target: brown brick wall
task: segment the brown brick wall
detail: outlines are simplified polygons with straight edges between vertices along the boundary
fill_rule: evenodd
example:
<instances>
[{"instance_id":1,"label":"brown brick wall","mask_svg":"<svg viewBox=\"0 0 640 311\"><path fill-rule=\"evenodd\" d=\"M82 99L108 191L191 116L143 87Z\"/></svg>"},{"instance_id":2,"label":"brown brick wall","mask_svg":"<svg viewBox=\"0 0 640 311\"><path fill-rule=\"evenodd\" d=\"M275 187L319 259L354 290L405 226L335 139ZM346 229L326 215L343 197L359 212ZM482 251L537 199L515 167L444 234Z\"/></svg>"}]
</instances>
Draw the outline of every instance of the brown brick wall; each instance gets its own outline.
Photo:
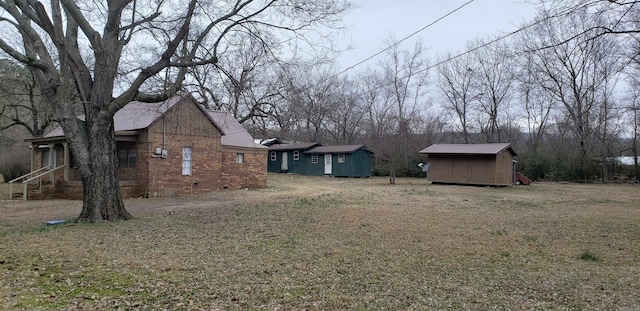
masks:
<instances>
[{"instance_id":1,"label":"brown brick wall","mask_svg":"<svg viewBox=\"0 0 640 311\"><path fill-rule=\"evenodd\" d=\"M265 188L267 185L267 151L239 150L234 150L222 152L223 166L221 177L223 189L257 188ZM244 153L244 163L237 163L236 158L238 153Z\"/></svg>"},{"instance_id":2,"label":"brown brick wall","mask_svg":"<svg viewBox=\"0 0 640 311\"><path fill-rule=\"evenodd\" d=\"M175 134L165 134L165 148L168 153L167 158L149 157L149 196L158 196L189 195L187 194L206 192L221 189L220 177L219 172L221 172L221 155L216 150L219 143L219 138L215 138L185 135ZM192 147L192 175L182 175L182 168L183 160L182 153L183 147Z\"/></svg>"}]
</instances>

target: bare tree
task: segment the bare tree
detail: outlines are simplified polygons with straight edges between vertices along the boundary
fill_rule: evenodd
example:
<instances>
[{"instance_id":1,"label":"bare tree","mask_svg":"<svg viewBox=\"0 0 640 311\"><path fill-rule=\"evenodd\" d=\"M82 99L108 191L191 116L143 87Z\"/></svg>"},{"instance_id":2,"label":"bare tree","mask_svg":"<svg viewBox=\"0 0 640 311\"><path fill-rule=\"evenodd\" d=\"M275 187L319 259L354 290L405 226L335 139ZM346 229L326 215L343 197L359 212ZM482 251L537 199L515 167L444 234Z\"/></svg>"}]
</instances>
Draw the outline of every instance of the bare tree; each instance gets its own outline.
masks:
<instances>
[{"instance_id":1,"label":"bare tree","mask_svg":"<svg viewBox=\"0 0 640 311\"><path fill-rule=\"evenodd\" d=\"M482 47L474 51L473 56L477 65L478 74L476 75L478 87L482 92L479 96L479 101L477 117L480 129L485 141L489 143L502 142L501 131L502 118L507 119L510 108L512 110L511 101L513 90L515 67L515 59L512 54L508 44L501 42L494 43L486 46L484 40L477 40L471 42L468 46Z\"/></svg>"},{"instance_id":2,"label":"bare tree","mask_svg":"<svg viewBox=\"0 0 640 311\"><path fill-rule=\"evenodd\" d=\"M387 98L386 102L391 104L389 108L391 118L386 121L391 121L390 130L382 141L380 156L386 159L389 165L390 183L394 185L398 168L409 169L409 156L417 153L417 147L410 144L412 138L415 134L414 130L416 121L420 119L422 111L427 109L425 94L428 78L428 61L424 55L424 48L421 41L417 41L413 50L400 50L396 44L387 52L387 58L380 65Z\"/></svg>"},{"instance_id":3,"label":"bare tree","mask_svg":"<svg viewBox=\"0 0 640 311\"><path fill-rule=\"evenodd\" d=\"M328 114L325 126L326 131L332 138L335 143L340 144L353 144L362 134L363 121L365 117L365 110L361 99L356 92L360 91L355 87L355 82L346 77L338 77L338 84L335 90L334 101Z\"/></svg>"},{"instance_id":4,"label":"bare tree","mask_svg":"<svg viewBox=\"0 0 640 311\"><path fill-rule=\"evenodd\" d=\"M254 119L268 118L274 111L274 99L278 96L279 88L277 74L280 70L277 57L267 48L276 46L275 40L267 38L258 38L247 35L241 34L233 38L230 38L229 47L219 58L217 63L193 68L192 73L194 80L194 85L187 87L195 89L203 100L203 104L211 108L230 112L241 123ZM264 45L268 39L269 45Z\"/></svg>"},{"instance_id":5,"label":"bare tree","mask_svg":"<svg viewBox=\"0 0 640 311\"><path fill-rule=\"evenodd\" d=\"M441 64L437 69L437 87L445 99L443 104L443 108L451 112L456 119L454 123L456 129L462 133L462 142L466 144L471 143L470 132L472 130L471 117L473 108L480 96L483 95L478 85L476 76L478 72L477 63L473 57L469 54L455 58L450 52L440 59Z\"/></svg>"},{"instance_id":6,"label":"bare tree","mask_svg":"<svg viewBox=\"0 0 640 311\"><path fill-rule=\"evenodd\" d=\"M259 38L265 32L276 32L285 39L315 38L305 36L305 31L335 23L347 6L342 0L314 1L239 0L220 2L204 2L193 0L183 3L175 1L149 1L127 0L77 2L70 0L52 0L48 7L38 1L0 1L3 29L0 39L0 49L32 70L37 84L63 129L81 175L84 189L83 209L76 220L84 221L128 219L132 216L125 209L118 184L116 150L113 115L131 100L152 102L166 99L179 91L190 67L209 64L216 64L227 43L226 38L240 32ZM77 96L83 105L85 118L78 119L71 104L71 96ZM169 80L160 87L152 84L154 77Z\"/></svg>"},{"instance_id":7,"label":"bare tree","mask_svg":"<svg viewBox=\"0 0 640 311\"><path fill-rule=\"evenodd\" d=\"M283 92L288 105L277 108L281 112L288 111L285 115L292 119L294 128L301 136L299 139L307 141L320 142L325 139L328 119L334 107L341 99L337 94L340 84L339 78L333 75L333 69L324 67L315 67L315 70L297 68L294 70L289 70L286 82Z\"/></svg>"},{"instance_id":8,"label":"bare tree","mask_svg":"<svg viewBox=\"0 0 640 311\"><path fill-rule=\"evenodd\" d=\"M536 74L538 74L533 67L533 55L529 53L524 53L520 59L520 73L516 78L517 85L516 89L520 99L523 104L526 113L527 131L528 136L527 143L528 150L535 154L542 143L545 134L546 136L549 125L549 120L554 107L555 102L552 96L548 95L537 82Z\"/></svg>"},{"instance_id":9,"label":"bare tree","mask_svg":"<svg viewBox=\"0 0 640 311\"><path fill-rule=\"evenodd\" d=\"M8 130L15 127L20 127L29 132L32 137L41 137L53 122L50 108L43 103L44 99L40 95L35 81L32 74L28 70L9 60L0 60L0 133L4 133Z\"/></svg>"},{"instance_id":10,"label":"bare tree","mask_svg":"<svg viewBox=\"0 0 640 311\"><path fill-rule=\"evenodd\" d=\"M587 19L596 20L599 22L580 27L577 32L570 32L563 36L561 42L568 42L576 39L583 40L588 40L611 35L631 38L633 42L639 33L640 35L640 25L637 20L640 15L640 2L635 0L594 0L590 1L574 0L554 0L550 1L542 0L532 2L538 2L542 11L546 11L548 15L560 19L573 17L587 14Z\"/></svg>"},{"instance_id":11,"label":"bare tree","mask_svg":"<svg viewBox=\"0 0 640 311\"><path fill-rule=\"evenodd\" d=\"M538 73L534 76L546 93L559 103L558 107L570 123L579 155L576 173L577 178L587 179L591 176L590 169L592 152L594 147L594 138L595 124L602 99L599 95L605 92L614 76L610 71L618 68L615 63L618 58L615 41L608 37L590 38L581 37L582 30L599 22L592 20L590 15L586 14L580 15L572 15L567 19L558 22L548 19L531 30L526 38L527 48L533 54L532 68ZM568 41L564 39L568 32L576 32L575 40Z\"/></svg>"},{"instance_id":12,"label":"bare tree","mask_svg":"<svg viewBox=\"0 0 640 311\"><path fill-rule=\"evenodd\" d=\"M638 161L639 152L638 148L640 127L640 82L634 72L638 69L629 71L629 78L628 78L630 87L628 89L626 98L627 104L623 106L625 112L626 112L628 123L631 129L631 145L629 148L633 157L633 166L634 164L633 174L636 181L640 181L640 164Z\"/></svg>"},{"instance_id":13,"label":"bare tree","mask_svg":"<svg viewBox=\"0 0 640 311\"><path fill-rule=\"evenodd\" d=\"M379 71L369 69L358 75L357 79L360 92L360 98L365 110L365 135L369 145L377 152L381 152L376 149L379 142L385 134L391 131L392 125L391 121L392 117L393 106L385 91L381 86L385 83Z\"/></svg>"}]
</instances>

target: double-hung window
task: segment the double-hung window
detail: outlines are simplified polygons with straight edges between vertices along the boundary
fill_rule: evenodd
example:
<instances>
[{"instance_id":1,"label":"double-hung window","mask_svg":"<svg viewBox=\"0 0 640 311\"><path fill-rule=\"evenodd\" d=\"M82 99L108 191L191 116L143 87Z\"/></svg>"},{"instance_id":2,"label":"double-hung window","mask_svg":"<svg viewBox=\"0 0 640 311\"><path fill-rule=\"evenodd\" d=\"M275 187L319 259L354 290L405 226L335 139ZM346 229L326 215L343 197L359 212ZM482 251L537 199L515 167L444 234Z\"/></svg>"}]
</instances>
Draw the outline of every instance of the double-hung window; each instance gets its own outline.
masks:
<instances>
[{"instance_id":1,"label":"double-hung window","mask_svg":"<svg viewBox=\"0 0 640 311\"><path fill-rule=\"evenodd\" d=\"M122 149L118 150L118 163L119 167L123 168L124 167L135 167L136 165L137 153L136 149Z\"/></svg>"},{"instance_id":2,"label":"double-hung window","mask_svg":"<svg viewBox=\"0 0 640 311\"><path fill-rule=\"evenodd\" d=\"M190 147L183 147L182 154L182 175L192 175L192 148Z\"/></svg>"}]
</instances>

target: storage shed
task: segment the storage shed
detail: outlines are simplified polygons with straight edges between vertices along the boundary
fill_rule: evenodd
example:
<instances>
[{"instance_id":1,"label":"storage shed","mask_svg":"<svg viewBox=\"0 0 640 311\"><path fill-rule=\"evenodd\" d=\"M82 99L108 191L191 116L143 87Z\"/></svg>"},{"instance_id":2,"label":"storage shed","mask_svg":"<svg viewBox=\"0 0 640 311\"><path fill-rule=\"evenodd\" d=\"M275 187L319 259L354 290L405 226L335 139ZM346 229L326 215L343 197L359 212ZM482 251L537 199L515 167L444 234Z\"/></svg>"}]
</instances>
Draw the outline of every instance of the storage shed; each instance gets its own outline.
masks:
<instances>
[{"instance_id":1,"label":"storage shed","mask_svg":"<svg viewBox=\"0 0 640 311\"><path fill-rule=\"evenodd\" d=\"M515 171L513 158L516 154L509 143L493 143L491 144L434 144L420 151L421 154L427 154L430 165L429 170L429 180L435 183L501 186L513 185Z\"/></svg>"}]
</instances>

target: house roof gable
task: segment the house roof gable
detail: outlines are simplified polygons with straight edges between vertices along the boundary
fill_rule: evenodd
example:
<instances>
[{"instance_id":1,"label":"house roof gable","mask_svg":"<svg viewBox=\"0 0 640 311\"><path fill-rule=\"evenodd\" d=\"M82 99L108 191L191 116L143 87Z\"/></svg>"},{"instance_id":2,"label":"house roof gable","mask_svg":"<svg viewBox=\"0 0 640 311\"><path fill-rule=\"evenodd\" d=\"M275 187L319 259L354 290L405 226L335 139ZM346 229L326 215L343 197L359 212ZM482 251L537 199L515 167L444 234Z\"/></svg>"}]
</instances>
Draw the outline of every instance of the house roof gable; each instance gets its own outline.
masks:
<instances>
[{"instance_id":1,"label":"house roof gable","mask_svg":"<svg viewBox=\"0 0 640 311\"><path fill-rule=\"evenodd\" d=\"M434 144L420 151L423 154L450 154L471 155L475 154L478 155L482 154L489 155L494 155L506 150L514 156L517 155L509 143L491 143L489 144Z\"/></svg>"}]
</instances>

